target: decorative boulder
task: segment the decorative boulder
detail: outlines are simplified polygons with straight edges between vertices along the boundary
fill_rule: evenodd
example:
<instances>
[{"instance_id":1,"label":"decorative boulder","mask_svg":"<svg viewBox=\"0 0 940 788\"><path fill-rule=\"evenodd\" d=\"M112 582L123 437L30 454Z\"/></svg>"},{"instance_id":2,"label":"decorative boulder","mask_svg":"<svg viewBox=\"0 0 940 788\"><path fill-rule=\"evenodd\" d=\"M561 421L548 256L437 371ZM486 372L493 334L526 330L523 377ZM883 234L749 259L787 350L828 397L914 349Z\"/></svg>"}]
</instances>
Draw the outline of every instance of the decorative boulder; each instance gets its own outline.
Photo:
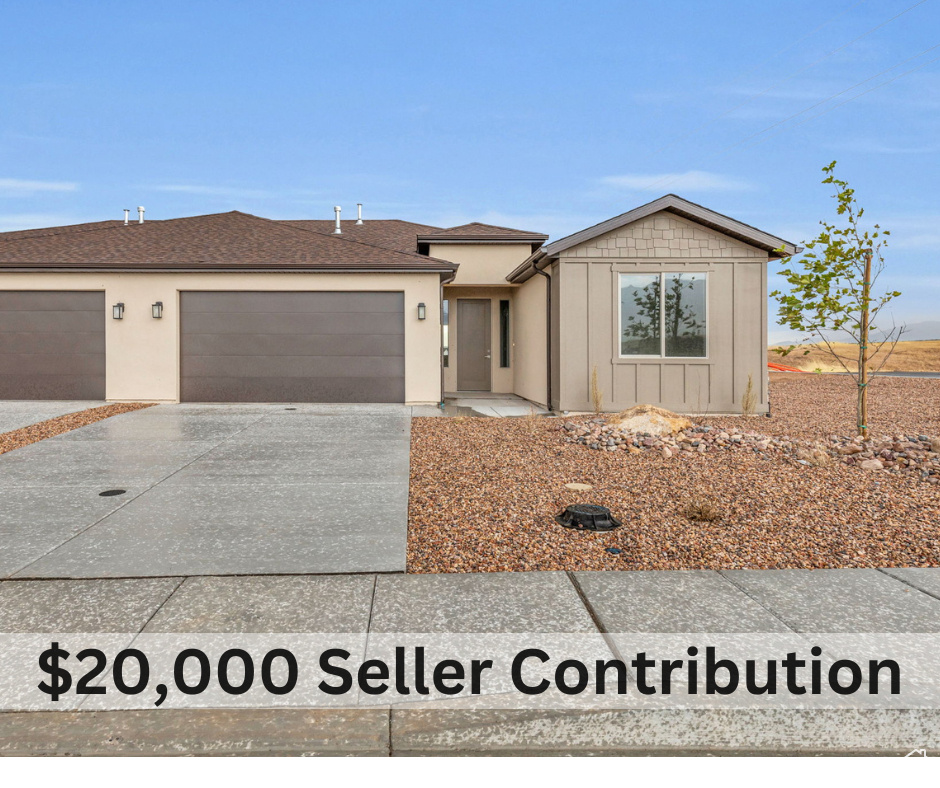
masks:
<instances>
[{"instance_id":1,"label":"decorative boulder","mask_svg":"<svg viewBox=\"0 0 940 788\"><path fill-rule=\"evenodd\" d=\"M691 421L667 410L650 405L639 405L608 418L608 424L623 432L640 433L646 433L652 435L672 435L693 426Z\"/></svg>"}]
</instances>

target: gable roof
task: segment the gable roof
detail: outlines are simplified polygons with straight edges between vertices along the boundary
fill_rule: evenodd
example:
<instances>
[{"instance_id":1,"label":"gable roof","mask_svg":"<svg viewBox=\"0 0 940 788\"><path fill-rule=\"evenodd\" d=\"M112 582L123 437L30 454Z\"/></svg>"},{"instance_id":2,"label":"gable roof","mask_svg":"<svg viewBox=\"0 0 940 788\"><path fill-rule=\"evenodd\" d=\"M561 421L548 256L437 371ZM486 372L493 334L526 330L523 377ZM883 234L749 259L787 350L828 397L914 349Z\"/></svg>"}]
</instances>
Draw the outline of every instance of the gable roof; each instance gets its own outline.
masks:
<instances>
[{"instance_id":1,"label":"gable roof","mask_svg":"<svg viewBox=\"0 0 940 788\"><path fill-rule=\"evenodd\" d=\"M285 224L331 236L365 243L402 252L417 253L417 237L423 233L433 232L442 229L434 226L414 223L401 220L367 220L358 226L355 219L341 221L342 235L335 236L335 220L280 220Z\"/></svg>"},{"instance_id":2,"label":"gable roof","mask_svg":"<svg viewBox=\"0 0 940 788\"><path fill-rule=\"evenodd\" d=\"M411 252L399 251L336 236L331 236L236 211L224 213L124 225L120 221L0 234L0 271L65 270L173 271L244 270L279 271L416 271L454 273L456 264Z\"/></svg>"},{"instance_id":3,"label":"gable roof","mask_svg":"<svg viewBox=\"0 0 940 788\"><path fill-rule=\"evenodd\" d=\"M561 252L604 234L662 211L669 212L766 251L770 257L782 257L800 253L801 248L778 237L673 194L668 194L644 205L548 244L536 252L506 278L511 282L524 282L534 274L533 266L543 259L557 257ZM782 255L778 250L783 249Z\"/></svg>"},{"instance_id":4,"label":"gable roof","mask_svg":"<svg viewBox=\"0 0 940 788\"><path fill-rule=\"evenodd\" d=\"M548 239L548 235L476 222L471 223L419 235L418 242L488 241L515 242L543 242Z\"/></svg>"}]
</instances>

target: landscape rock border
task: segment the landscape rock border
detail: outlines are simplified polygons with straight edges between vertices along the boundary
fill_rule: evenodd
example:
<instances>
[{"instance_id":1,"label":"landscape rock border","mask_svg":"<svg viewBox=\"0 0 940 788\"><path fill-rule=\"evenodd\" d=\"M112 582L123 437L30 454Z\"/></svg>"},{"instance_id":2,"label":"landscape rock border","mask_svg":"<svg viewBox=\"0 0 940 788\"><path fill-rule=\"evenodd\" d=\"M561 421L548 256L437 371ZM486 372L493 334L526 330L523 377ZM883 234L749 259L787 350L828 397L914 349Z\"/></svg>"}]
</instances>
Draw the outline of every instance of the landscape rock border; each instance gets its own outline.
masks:
<instances>
[{"instance_id":1,"label":"landscape rock border","mask_svg":"<svg viewBox=\"0 0 940 788\"><path fill-rule=\"evenodd\" d=\"M117 415L150 407L156 403L141 403L117 403L79 411L54 418L8 432L0 434L0 455L8 452L105 419Z\"/></svg>"},{"instance_id":2,"label":"landscape rock border","mask_svg":"<svg viewBox=\"0 0 940 788\"><path fill-rule=\"evenodd\" d=\"M717 451L744 451L780 457L783 461L808 466L822 466L837 462L871 472L881 471L912 476L933 484L940 484L940 438L922 434L885 436L866 440L859 436L829 435L825 440L811 441L794 439L787 436L774 437L751 431L735 431L704 425L694 425L673 435L653 435L648 433L624 431L604 418L594 418L584 421L567 420L558 429L566 431L566 442L580 444L594 450L631 453L658 451L665 460L683 453L705 453Z\"/></svg>"}]
</instances>

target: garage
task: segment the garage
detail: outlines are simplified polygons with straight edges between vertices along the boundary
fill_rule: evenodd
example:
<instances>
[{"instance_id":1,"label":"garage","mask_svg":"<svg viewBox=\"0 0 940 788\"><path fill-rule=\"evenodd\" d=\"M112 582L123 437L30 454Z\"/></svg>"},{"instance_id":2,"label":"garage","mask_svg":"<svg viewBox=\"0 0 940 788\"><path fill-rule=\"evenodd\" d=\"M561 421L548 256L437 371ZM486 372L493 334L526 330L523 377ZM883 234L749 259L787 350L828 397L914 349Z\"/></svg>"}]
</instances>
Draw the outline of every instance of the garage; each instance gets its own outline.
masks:
<instances>
[{"instance_id":1,"label":"garage","mask_svg":"<svg viewBox=\"0 0 940 788\"><path fill-rule=\"evenodd\" d=\"M405 401L404 293L400 292L337 292L189 291L180 293L181 402L287 402L400 403Z\"/></svg>"},{"instance_id":2,"label":"garage","mask_svg":"<svg viewBox=\"0 0 940 788\"><path fill-rule=\"evenodd\" d=\"M0 399L37 400L103 400L106 392L105 347L105 296L103 292L60 291L22 291L0 290Z\"/></svg>"}]
</instances>

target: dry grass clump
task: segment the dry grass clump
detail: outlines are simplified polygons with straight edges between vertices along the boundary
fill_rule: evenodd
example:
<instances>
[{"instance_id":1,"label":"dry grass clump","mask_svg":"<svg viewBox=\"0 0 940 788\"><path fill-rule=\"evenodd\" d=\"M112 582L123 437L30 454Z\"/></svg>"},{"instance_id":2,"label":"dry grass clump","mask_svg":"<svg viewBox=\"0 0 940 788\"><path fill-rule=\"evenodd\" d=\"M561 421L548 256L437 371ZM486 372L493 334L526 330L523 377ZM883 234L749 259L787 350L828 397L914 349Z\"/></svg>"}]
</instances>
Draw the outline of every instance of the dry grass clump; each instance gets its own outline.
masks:
<instances>
[{"instance_id":1,"label":"dry grass clump","mask_svg":"<svg viewBox=\"0 0 940 788\"><path fill-rule=\"evenodd\" d=\"M720 509L711 501L707 499L697 499L686 504L681 510L681 514L688 519L695 522L716 522L722 519L722 514Z\"/></svg>"},{"instance_id":2,"label":"dry grass clump","mask_svg":"<svg viewBox=\"0 0 940 788\"><path fill-rule=\"evenodd\" d=\"M599 415L603 410L603 396L604 392L599 388L597 366L595 365L592 369L591 380L591 397L594 413Z\"/></svg>"},{"instance_id":3,"label":"dry grass clump","mask_svg":"<svg viewBox=\"0 0 940 788\"><path fill-rule=\"evenodd\" d=\"M748 416L752 416L755 411L757 403L757 396L754 390L753 374L749 372L746 386L741 401L743 415Z\"/></svg>"}]
</instances>

